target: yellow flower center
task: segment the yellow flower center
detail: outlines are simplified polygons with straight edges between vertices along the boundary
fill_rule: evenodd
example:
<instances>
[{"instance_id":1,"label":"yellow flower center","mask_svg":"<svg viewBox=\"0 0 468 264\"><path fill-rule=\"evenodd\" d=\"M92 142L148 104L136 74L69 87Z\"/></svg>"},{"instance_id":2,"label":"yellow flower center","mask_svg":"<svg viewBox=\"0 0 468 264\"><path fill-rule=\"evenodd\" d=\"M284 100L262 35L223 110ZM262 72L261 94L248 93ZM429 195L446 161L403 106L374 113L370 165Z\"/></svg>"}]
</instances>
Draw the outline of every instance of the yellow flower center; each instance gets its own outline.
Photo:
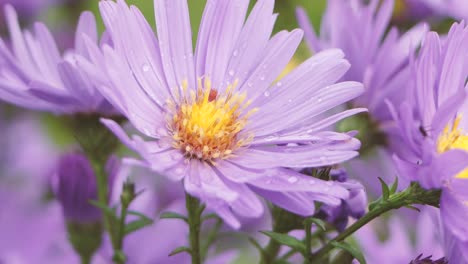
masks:
<instances>
[{"instance_id":1,"label":"yellow flower center","mask_svg":"<svg viewBox=\"0 0 468 264\"><path fill-rule=\"evenodd\" d=\"M448 124L445 128L442 134L438 139L437 150L439 153L443 153L449 150L454 149L460 149L468 151L468 134L463 134L463 130L459 129L459 124L461 120L460 115L454 120L453 124ZM468 178L468 169L466 169L460 173L455 177L460 178Z\"/></svg>"},{"instance_id":2,"label":"yellow flower center","mask_svg":"<svg viewBox=\"0 0 468 264\"><path fill-rule=\"evenodd\" d=\"M245 102L246 97L246 93L239 94L233 92L237 82L227 87L226 92L221 95L216 90L211 88L211 83L209 79L205 78L204 83L199 78L197 91L190 90L187 94L187 84L183 85L183 95L178 98L178 104L169 101L169 108L172 108L172 117L168 121L173 140L173 147L181 150L186 157L200 159L215 164L214 160L220 158L224 159L232 155L233 151L249 143L252 139L252 135L248 135L242 134L242 129L246 126L248 117L257 110L253 109L242 115L245 109L250 105L250 101Z\"/></svg>"}]
</instances>

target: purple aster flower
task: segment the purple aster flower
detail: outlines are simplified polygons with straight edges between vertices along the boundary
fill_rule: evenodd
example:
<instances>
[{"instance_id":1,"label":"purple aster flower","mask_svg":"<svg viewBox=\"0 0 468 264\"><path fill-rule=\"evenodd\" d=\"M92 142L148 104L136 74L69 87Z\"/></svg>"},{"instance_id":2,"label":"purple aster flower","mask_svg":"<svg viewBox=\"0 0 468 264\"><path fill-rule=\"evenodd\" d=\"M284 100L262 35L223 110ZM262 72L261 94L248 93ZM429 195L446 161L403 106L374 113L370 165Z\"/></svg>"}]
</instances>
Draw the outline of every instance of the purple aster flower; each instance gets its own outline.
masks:
<instances>
[{"instance_id":1,"label":"purple aster flower","mask_svg":"<svg viewBox=\"0 0 468 264\"><path fill-rule=\"evenodd\" d=\"M348 180L348 175L345 169L340 168L330 170L330 175L331 179L349 185L350 193L349 197L341 202L339 206L327 205L320 206L320 209L315 216L321 218L334 225L338 231L343 231L347 226L350 218L358 219L364 215L367 207L367 198L365 190L361 184L353 180Z\"/></svg>"},{"instance_id":2,"label":"purple aster flower","mask_svg":"<svg viewBox=\"0 0 468 264\"><path fill-rule=\"evenodd\" d=\"M53 181L53 187L57 197L63 208L65 218L69 221L76 223L91 223L100 221L101 213L99 209L88 202L91 200L97 200L97 188L96 177L89 161L82 153L71 153L62 156L58 163L57 169ZM111 157L108 162L106 167L108 175L110 190L112 190L113 181L116 175L119 171L119 163L116 157Z\"/></svg>"},{"instance_id":3,"label":"purple aster flower","mask_svg":"<svg viewBox=\"0 0 468 264\"><path fill-rule=\"evenodd\" d=\"M414 218L407 220L395 215L391 217L386 225L381 221L375 220L362 228L356 233L355 237L361 248L368 263L394 264L401 263L408 263L412 260L416 259L421 253L423 257L432 255L435 260L443 256L442 240L438 231L438 223L433 219L438 217L435 209L427 208L421 212L415 222ZM379 234L388 234L387 238L383 241L379 238ZM411 231L415 231L414 238L410 236Z\"/></svg>"},{"instance_id":4,"label":"purple aster flower","mask_svg":"<svg viewBox=\"0 0 468 264\"><path fill-rule=\"evenodd\" d=\"M353 67L344 75L343 80L363 82L366 91L350 103L354 106L368 107L372 122L376 122L377 129L386 133L385 143L393 143L392 136L392 118L383 100L388 100L397 104L402 101L403 88L411 76L408 64L410 52L416 49L426 30L426 26L422 24L418 25L401 35L396 28L391 28L387 33L394 5L394 0L371 0L369 4L365 4L361 1L357 0L348 1L344 0L328 0L328 6L323 17L319 38L316 34L303 9L298 9L297 13L300 26L304 30L307 43L314 53L329 48L341 48ZM380 145L382 140L378 140Z\"/></svg>"},{"instance_id":5,"label":"purple aster flower","mask_svg":"<svg viewBox=\"0 0 468 264\"><path fill-rule=\"evenodd\" d=\"M418 57L412 64L414 80L409 87L410 98L398 108L391 107L403 138L402 151L394 158L402 178L412 181L417 181L425 188L442 188L442 194L440 203L442 223L446 240L445 246L448 259L450 263L462 263L461 260L468 261L468 230L464 220L468 217L467 197L466 193L468 173L467 169L468 159L468 123L465 117L467 112L466 95L468 71L468 29L463 22L459 24L455 23L443 42L435 32L428 33ZM416 106L415 112L412 106Z\"/></svg>"},{"instance_id":6,"label":"purple aster flower","mask_svg":"<svg viewBox=\"0 0 468 264\"><path fill-rule=\"evenodd\" d=\"M239 227L237 216L259 217L263 212L263 206L255 193L299 215L313 215L315 200L334 205L349 197L349 191L340 183L333 183L307 177L290 168L297 169L335 164L348 160L356 156L360 143L350 135L325 130L341 119L366 110L353 109L321 119L318 115L361 94L363 90L362 85L356 82L336 83L349 68L349 63L343 59L344 54L338 50L325 51L308 60L279 82L272 84L290 60L301 40L301 30L283 31L270 38L276 16L273 12L274 0L262 0L257 3L244 25L249 0L209 0L205 8L194 57L188 11L186 0L155 0L155 9L158 34L157 38L139 10L120 1L100 1L101 12L115 47L104 46L102 55L94 44L88 43L95 60L103 60L112 83L105 83L99 87L108 100L127 117L137 129L151 139L146 141L137 136L130 139L116 122L108 120L102 121L124 142L143 157L142 164L174 180L183 180L186 192L198 197L232 226Z\"/></svg>"},{"instance_id":7,"label":"purple aster flower","mask_svg":"<svg viewBox=\"0 0 468 264\"><path fill-rule=\"evenodd\" d=\"M110 114L114 112L112 107L99 93L95 86L95 81L79 67L81 60L89 61L89 55L84 44L85 40L97 42L98 38L95 19L91 12L82 13L76 32L75 43L75 49L67 51L61 56L51 33L43 23L35 23L33 31L21 31L17 19L17 15L13 7L7 5L5 9L6 18L11 38L11 50L4 41L0 39L0 98L10 103L35 110L47 111L67 114L79 112L83 113L94 112L105 114Z\"/></svg>"}]
</instances>

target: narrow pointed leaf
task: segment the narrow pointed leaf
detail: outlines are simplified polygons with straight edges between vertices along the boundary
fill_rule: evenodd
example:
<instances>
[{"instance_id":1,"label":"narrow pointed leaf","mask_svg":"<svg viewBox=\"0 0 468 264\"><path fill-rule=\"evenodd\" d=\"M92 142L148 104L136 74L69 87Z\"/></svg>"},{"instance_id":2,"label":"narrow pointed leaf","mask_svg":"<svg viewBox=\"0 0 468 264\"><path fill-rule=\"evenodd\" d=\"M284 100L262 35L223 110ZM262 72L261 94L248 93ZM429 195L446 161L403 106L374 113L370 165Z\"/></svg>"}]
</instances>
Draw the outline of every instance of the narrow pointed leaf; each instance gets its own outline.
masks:
<instances>
[{"instance_id":1,"label":"narrow pointed leaf","mask_svg":"<svg viewBox=\"0 0 468 264\"><path fill-rule=\"evenodd\" d=\"M343 242L339 242L333 241L331 243L334 247L339 248L346 251L351 254L354 258L359 261L360 264L367 264L363 255L360 251L348 244Z\"/></svg>"},{"instance_id":2,"label":"narrow pointed leaf","mask_svg":"<svg viewBox=\"0 0 468 264\"><path fill-rule=\"evenodd\" d=\"M169 256L173 256L183 252L187 252L187 253L191 254L191 249L187 247L182 246L180 247L179 247L173 250L169 255Z\"/></svg>"},{"instance_id":3,"label":"narrow pointed leaf","mask_svg":"<svg viewBox=\"0 0 468 264\"><path fill-rule=\"evenodd\" d=\"M262 233L279 243L283 245L285 245L296 250L300 252L305 252L306 248L303 242L294 237L290 236L286 234L279 233L268 231L259 231Z\"/></svg>"},{"instance_id":4,"label":"narrow pointed leaf","mask_svg":"<svg viewBox=\"0 0 468 264\"><path fill-rule=\"evenodd\" d=\"M390 191L388 185L384 182L382 178L378 177L380 178L378 178L381 184L382 188L382 196L384 201L388 200L388 199L390 195Z\"/></svg>"},{"instance_id":5,"label":"narrow pointed leaf","mask_svg":"<svg viewBox=\"0 0 468 264\"><path fill-rule=\"evenodd\" d=\"M174 212L165 212L161 214L160 219L178 219L182 220L186 222L188 221L187 217L178 213Z\"/></svg>"},{"instance_id":6,"label":"narrow pointed leaf","mask_svg":"<svg viewBox=\"0 0 468 264\"><path fill-rule=\"evenodd\" d=\"M324 231L326 231L326 224L323 220L316 218L307 218L305 221L305 223L312 223L316 225L321 229Z\"/></svg>"}]
</instances>

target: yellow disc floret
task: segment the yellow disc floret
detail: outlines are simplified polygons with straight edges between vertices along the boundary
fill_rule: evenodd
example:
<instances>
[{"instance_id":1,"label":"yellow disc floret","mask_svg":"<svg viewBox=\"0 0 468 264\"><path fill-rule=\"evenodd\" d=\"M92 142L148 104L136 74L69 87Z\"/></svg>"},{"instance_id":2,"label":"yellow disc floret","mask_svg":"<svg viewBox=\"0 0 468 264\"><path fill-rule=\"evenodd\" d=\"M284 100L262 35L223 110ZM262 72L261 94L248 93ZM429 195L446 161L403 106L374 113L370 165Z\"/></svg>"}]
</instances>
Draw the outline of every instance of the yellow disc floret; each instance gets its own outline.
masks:
<instances>
[{"instance_id":1,"label":"yellow disc floret","mask_svg":"<svg viewBox=\"0 0 468 264\"><path fill-rule=\"evenodd\" d=\"M168 121L173 140L173 147L181 150L186 157L200 159L214 164L214 160L220 158L226 158L232 155L234 150L250 142L253 136L243 134L242 130L246 126L249 115L253 113L255 109L248 111L244 116L243 113L251 101L245 102L246 94L239 94L231 92L236 87L236 83L229 85L224 93L220 94L214 89L212 89L210 80L206 78L203 83L201 79L198 79L198 87L196 91L191 91L187 92L187 86L183 84L183 95L179 96L178 103L169 102L172 109L172 117Z\"/></svg>"},{"instance_id":2,"label":"yellow disc floret","mask_svg":"<svg viewBox=\"0 0 468 264\"><path fill-rule=\"evenodd\" d=\"M453 123L446 126L442 134L438 139L437 149L439 153L442 153L452 149L460 149L468 151L468 135L463 133L463 131L459 128L459 124L461 119L460 115L453 122ZM460 178L468 178L468 169L466 169L460 173L455 177ZM468 163L467 166L468 168Z\"/></svg>"}]
</instances>

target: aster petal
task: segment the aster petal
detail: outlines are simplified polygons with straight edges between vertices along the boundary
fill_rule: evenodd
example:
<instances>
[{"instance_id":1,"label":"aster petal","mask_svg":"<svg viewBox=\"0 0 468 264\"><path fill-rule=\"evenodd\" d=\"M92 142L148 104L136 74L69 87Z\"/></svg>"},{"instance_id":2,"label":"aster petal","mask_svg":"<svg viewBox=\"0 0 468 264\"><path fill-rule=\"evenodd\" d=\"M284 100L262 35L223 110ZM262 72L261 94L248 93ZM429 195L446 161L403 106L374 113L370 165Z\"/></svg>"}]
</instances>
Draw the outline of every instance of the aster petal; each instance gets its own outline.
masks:
<instances>
[{"instance_id":1,"label":"aster petal","mask_svg":"<svg viewBox=\"0 0 468 264\"><path fill-rule=\"evenodd\" d=\"M253 131L256 136L271 135L285 130L289 130L295 127L301 128L303 125L298 122L311 117L314 117L354 98L362 93L364 89L361 83L353 82L344 82L333 84L319 89L309 97L295 98L287 104L278 106L274 110L272 105L263 108L261 120L259 114L252 116L251 121L245 129L249 131ZM315 102L312 106L310 102ZM284 102L284 97L282 101Z\"/></svg>"},{"instance_id":2,"label":"aster petal","mask_svg":"<svg viewBox=\"0 0 468 264\"><path fill-rule=\"evenodd\" d=\"M429 189L434 188L439 188L443 185L445 181L449 180L468 167L468 152L462 150L454 149L443 153L433 160L431 166L427 166L426 168L420 169L419 173L420 177L419 180L422 186Z\"/></svg>"},{"instance_id":3,"label":"aster petal","mask_svg":"<svg viewBox=\"0 0 468 264\"><path fill-rule=\"evenodd\" d=\"M265 48L265 52L261 55L263 59L253 71L244 83L240 85L239 91L246 91L249 97L253 102L252 106L256 106L256 98L260 96L280 74L293 56L301 40L303 34L301 30L294 30L290 32L282 31L278 33L273 37Z\"/></svg>"},{"instance_id":4,"label":"aster petal","mask_svg":"<svg viewBox=\"0 0 468 264\"><path fill-rule=\"evenodd\" d=\"M115 45L116 52L128 61L128 66L133 72L137 82L141 85L142 88L160 108L167 99L172 97L164 75L163 68L159 52L159 46L151 28L141 13L135 8L129 8L124 1L118 1L117 4L110 1L102 1L99 5L103 19ZM127 19L119 19L122 15ZM118 88L122 86L116 85ZM133 41L126 41L129 39Z\"/></svg>"},{"instance_id":5,"label":"aster petal","mask_svg":"<svg viewBox=\"0 0 468 264\"><path fill-rule=\"evenodd\" d=\"M464 87L468 73L468 63L466 57L468 53L468 27L465 28L463 23L461 24L454 24L451 28L445 43L446 43L445 47L446 51L442 62L444 66L441 70L438 91L439 105L443 103L447 99L451 97ZM465 53L465 56L461 55Z\"/></svg>"},{"instance_id":6,"label":"aster petal","mask_svg":"<svg viewBox=\"0 0 468 264\"><path fill-rule=\"evenodd\" d=\"M287 210L300 215L307 216L313 215L315 212L315 206L314 201L309 198L305 193L291 192L282 192L270 191L254 187L251 187L256 193L275 204L276 205L286 209Z\"/></svg>"},{"instance_id":7,"label":"aster petal","mask_svg":"<svg viewBox=\"0 0 468 264\"><path fill-rule=\"evenodd\" d=\"M192 37L187 0L155 0L154 3L156 23L162 62L168 86L173 89L182 85L184 81L188 82L189 86L195 87L195 72L193 58Z\"/></svg>"},{"instance_id":8,"label":"aster petal","mask_svg":"<svg viewBox=\"0 0 468 264\"><path fill-rule=\"evenodd\" d=\"M243 151L239 157L232 158L232 162L244 167L254 169L265 169L279 167L304 168L309 167L317 167L333 165L346 161L358 155L358 152L350 150L359 146L358 140L333 144L327 144L316 146L312 145L293 147L273 147L269 150L265 149L255 149L253 148Z\"/></svg>"},{"instance_id":9,"label":"aster petal","mask_svg":"<svg viewBox=\"0 0 468 264\"><path fill-rule=\"evenodd\" d=\"M227 72L227 67L233 51L233 48L242 29L249 2L248 0L208 0L204 11L199 31L196 52L196 64L197 76L205 76L210 78L214 88L223 87L222 83Z\"/></svg>"},{"instance_id":10,"label":"aster petal","mask_svg":"<svg viewBox=\"0 0 468 264\"><path fill-rule=\"evenodd\" d=\"M304 32L305 40L311 50L311 51L316 52L321 50L321 44L313 27L309 20L309 19L306 12L303 8L297 8L296 11L297 20L300 27L300 28L304 30Z\"/></svg>"},{"instance_id":11,"label":"aster petal","mask_svg":"<svg viewBox=\"0 0 468 264\"><path fill-rule=\"evenodd\" d=\"M468 241L468 228L466 224L466 220L468 216L468 207L466 204L466 200L463 200L458 194L453 191L448 187L442 191L441 199L440 203L441 213L441 218L444 226L448 229L451 234L459 239L464 241Z\"/></svg>"},{"instance_id":12,"label":"aster petal","mask_svg":"<svg viewBox=\"0 0 468 264\"><path fill-rule=\"evenodd\" d=\"M278 168L269 170L269 175L263 178L251 180L248 184L264 190L280 192L308 192L312 195L323 195L333 197L336 199L345 199L349 197L349 193L347 189L333 182L325 181L309 176L304 175L293 170L289 169Z\"/></svg>"},{"instance_id":13,"label":"aster petal","mask_svg":"<svg viewBox=\"0 0 468 264\"><path fill-rule=\"evenodd\" d=\"M118 103L121 109L125 111L124 113L132 122L138 130L147 135L152 137L159 138L161 133L157 132L163 128L164 119L163 114L154 101L150 99L133 77L132 72L129 68L128 64L121 60L115 52L109 48L104 47L104 53L107 67L110 80L121 87L125 87L125 89L114 89L104 86L99 87L102 94L107 98L111 100L119 100ZM128 87L132 87L132 89L128 89Z\"/></svg>"},{"instance_id":14,"label":"aster petal","mask_svg":"<svg viewBox=\"0 0 468 264\"><path fill-rule=\"evenodd\" d=\"M274 0L259 0L254 6L234 46L225 77L224 84L237 82L238 81L241 85L260 61L262 57L260 55L267 44L270 38L277 15L273 14ZM225 88L220 86L218 90L222 90Z\"/></svg>"},{"instance_id":15,"label":"aster petal","mask_svg":"<svg viewBox=\"0 0 468 264\"><path fill-rule=\"evenodd\" d=\"M83 55L87 54L87 48L83 38L81 37L84 35L88 37L93 43L98 43L98 35L96 21L93 13L88 11L84 11L80 16L77 28L75 35L75 48L78 53Z\"/></svg>"}]
</instances>

